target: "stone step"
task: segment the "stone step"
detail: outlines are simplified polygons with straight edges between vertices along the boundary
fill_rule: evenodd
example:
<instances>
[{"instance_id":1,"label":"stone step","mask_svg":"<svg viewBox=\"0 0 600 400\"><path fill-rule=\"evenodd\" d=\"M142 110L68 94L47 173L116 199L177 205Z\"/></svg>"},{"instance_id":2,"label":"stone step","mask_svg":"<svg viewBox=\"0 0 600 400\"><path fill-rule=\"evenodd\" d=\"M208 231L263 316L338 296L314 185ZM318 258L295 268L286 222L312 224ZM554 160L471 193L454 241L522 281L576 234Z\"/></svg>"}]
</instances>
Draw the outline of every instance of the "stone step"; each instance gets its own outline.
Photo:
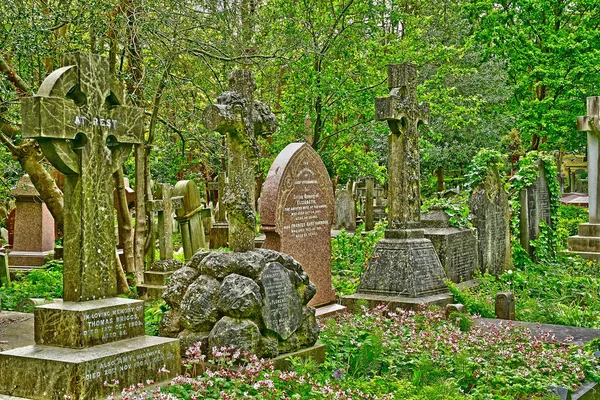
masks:
<instances>
[{"instance_id":1,"label":"stone step","mask_svg":"<svg viewBox=\"0 0 600 400\"><path fill-rule=\"evenodd\" d=\"M581 236L577 235L568 238L568 250L574 252L600 252L600 237L595 237Z\"/></svg>"},{"instance_id":2,"label":"stone step","mask_svg":"<svg viewBox=\"0 0 600 400\"><path fill-rule=\"evenodd\" d=\"M165 285L167 280L172 274L174 272L165 272L149 271L145 271L144 274L144 283L148 285Z\"/></svg>"},{"instance_id":3,"label":"stone step","mask_svg":"<svg viewBox=\"0 0 600 400\"><path fill-rule=\"evenodd\" d=\"M163 293L167 286L161 285L156 285L142 284L137 286L137 291L139 296L144 299L160 299Z\"/></svg>"},{"instance_id":4,"label":"stone step","mask_svg":"<svg viewBox=\"0 0 600 400\"><path fill-rule=\"evenodd\" d=\"M574 253L578 255L582 258L586 260L590 260L598 262L600 262L600 253L592 252L575 251Z\"/></svg>"},{"instance_id":5,"label":"stone step","mask_svg":"<svg viewBox=\"0 0 600 400\"><path fill-rule=\"evenodd\" d=\"M578 226L578 230L579 236L594 237L600 237L600 224L585 223Z\"/></svg>"}]
</instances>

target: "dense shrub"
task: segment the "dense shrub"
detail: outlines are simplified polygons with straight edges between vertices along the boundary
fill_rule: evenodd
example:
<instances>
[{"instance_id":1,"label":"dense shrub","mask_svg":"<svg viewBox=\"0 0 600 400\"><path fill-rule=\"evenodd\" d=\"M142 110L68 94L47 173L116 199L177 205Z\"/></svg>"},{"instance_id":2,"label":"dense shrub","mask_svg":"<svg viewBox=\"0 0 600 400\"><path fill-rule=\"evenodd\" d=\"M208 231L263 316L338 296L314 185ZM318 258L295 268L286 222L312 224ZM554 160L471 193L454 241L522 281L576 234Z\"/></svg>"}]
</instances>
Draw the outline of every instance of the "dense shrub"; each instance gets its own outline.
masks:
<instances>
[{"instance_id":1,"label":"dense shrub","mask_svg":"<svg viewBox=\"0 0 600 400\"><path fill-rule=\"evenodd\" d=\"M14 310L21 301L28 298L43 298L47 299L62 298L63 292L63 268L62 264L54 262L49 262L44 269L35 269L25 273L21 272L17 274L17 278L12 283L11 287L7 288L2 287L0 294L2 301L2 309L10 310Z\"/></svg>"}]
</instances>

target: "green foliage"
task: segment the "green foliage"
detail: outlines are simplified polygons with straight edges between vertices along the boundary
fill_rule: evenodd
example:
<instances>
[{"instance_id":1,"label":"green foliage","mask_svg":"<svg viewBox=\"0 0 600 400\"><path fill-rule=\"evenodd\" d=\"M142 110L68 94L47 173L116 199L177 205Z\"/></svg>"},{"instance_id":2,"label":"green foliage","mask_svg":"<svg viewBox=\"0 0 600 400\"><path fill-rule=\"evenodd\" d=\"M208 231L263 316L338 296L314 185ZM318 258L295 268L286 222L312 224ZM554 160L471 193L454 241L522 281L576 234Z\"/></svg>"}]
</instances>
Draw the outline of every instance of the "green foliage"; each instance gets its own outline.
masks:
<instances>
[{"instance_id":1,"label":"green foliage","mask_svg":"<svg viewBox=\"0 0 600 400\"><path fill-rule=\"evenodd\" d=\"M448 216L450 225L454 227L472 227L472 223L469 219L469 193L463 191L460 195L444 198L435 197L428 199L422 203L421 212L424 213L435 210L443 210Z\"/></svg>"},{"instance_id":2,"label":"green foliage","mask_svg":"<svg viewBox=\"0 0 600 400\"><path fill-rule=\"evenodd\" d=\"M553 158L545 153L533 151L529 153L524 157L519 160L519 170L511 177L510 184L510 203L512 210L511 229L514 240L513 247L518 245L518 240L520 236L520 212L521 208L520 197L521 190L533 185L536 181L540 173L538 163L543 168L548 184L549 197L551 220L552 227L559 227L560 186L556 178L557 174L556 166ZM530 244L534 249L534 257L538 260L542 261L551 259L556 253L557 247L557 236L550 230L552 228L543 222L540 226L540 237L536 240L532 240Z\"/></svg>"},{"instance_id":3,"label":"green foliage","mask_svg":"<svg viewBox=\"0 0 600 400\"><path fill-rule=\"evenodd\" d=\"M504 159L501 153L497 151L483 148L482 147L472 160L468 168L468 172L465 177L466 178L465 189L468 192L472 192L476 187L478 185L485 180L490 169L500 169L504 164Z\"/></svg>"},{"instance_id":4,"label":"green foliage","mask_svg":"<svg viewBox=\"0 0 600 400\"><path fill-rule=\"evenodd\" d=\"M567 238L578 234L578 225L589 221L589 213L587 208L583 207L567 205L560 205L558 209L558 222L555 228L557 248L560 249L567 249Z\"/></svg>"},{"instance_id":5,"label":"green foliage","mask_svg":"<svg viewBox=\"0 0 600 400\"><path fill-rule=\"evenodd\" d=\"M144 310L145 326L145 334L151 336L158 336L160 324L164 313L170 310L170 307L166 304L164 300L160 299L159 300L155 300L145 306Z\"/></svg>"},{"instance_id":6,"label":"green foliage","mask_svg":"<svg viewBox=\"0 0 600 400\"><path fill-rule=\"evenodd\" d=\"M57 298L62 298L63 290L63 264L52 261L44 265L44 269L34 269L26 273L19 272L16 279L12 282L11 288L3 288L0 292L0 296L2 300L2 308L8 310L15 310L16 306L23 300L29 298L44 298L49 300Z\"/></svg>"},{"instance_id":7,"label":"green foliage","mask_svg":"<svg viewBox=\"0 0 600 400\"><path fill-rule=\"evenodd\" d=\"M378 241L383 238L383 234L385 227L384 223L379 223L375 224L375 229L370 232L364 231L364 224L358 226L356 232L352 234L342 230L336 237L332 239L332 280L337 294L341 296L354 293L358 287L359 281L373 252L375 246Z\"/></svg>"}]
</instances>

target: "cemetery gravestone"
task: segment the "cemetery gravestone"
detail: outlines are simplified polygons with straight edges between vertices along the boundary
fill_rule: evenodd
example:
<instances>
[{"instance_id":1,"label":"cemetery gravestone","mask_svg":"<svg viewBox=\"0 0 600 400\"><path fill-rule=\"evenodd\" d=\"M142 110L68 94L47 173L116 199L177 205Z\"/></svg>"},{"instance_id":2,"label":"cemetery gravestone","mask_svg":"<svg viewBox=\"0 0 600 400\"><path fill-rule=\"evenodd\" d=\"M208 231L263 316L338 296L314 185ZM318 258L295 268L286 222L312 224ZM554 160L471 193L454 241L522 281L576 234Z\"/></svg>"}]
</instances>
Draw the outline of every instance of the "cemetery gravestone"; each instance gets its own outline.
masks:
<instances>
[{"instance_id":1,"label":"cemetery gravestone","mask_svg":"<svg viewBox=\"0 0 600 400\"><path fill-rule=\"evenodd\" d=\"M0 353L0 392L35 399L104 399L112 390L103 384L117 378L120 387L134 385L147 379L162 380L158 371L162 366L175 371L179 362L179 346L177 340L144 336L144 301L116 297L116 262L113 201L113 172L121 166L134 144L142 142L144 110L124 106L124 89L109 73L108 58L80 52L64 56L63 67L50 74L42 84L36 96L23 100L23 136L37 139L45 155L65 175L64 190L64 302L35 307L35 345L14 349Z\"/></svg>"},{"instance_id":2,"label":"cemetery gravestone","mask_svg":"<svg viewBox=\"0 0 600 400\"><path fill-rule=\"evenodd\" d=\"M425 238L420 219L420 167L418 137L418 127L420 123L427 123L429 115L429 105L419 104L416 98L417 74L416 66L408 63L403 64L388 66L388 85L390 92L389 97L376 99L375 108L377 120L387 121L390 130L388 168L389 175L388 192L388 228L385 232L385 239L379 241L361 279L357 294L344 297L344 302L352 308L357 301L364 300L375 302L394 302L399 306L412 307L420 303L434 303L440 305L450 303L452 298L444 282L445 274L431 241Z\"/></svg>"},{"instance_id":3,"label":"cemetery gravestone","mask_svg":"<svg viewBox=\"0 0 600 400\"><path fill-rule=\"evenodd\" d=\"M495 316L497 319L514 320L516 319L515 312L515 305L514 296L512 292L501 292L496 295L495 304Z\"/></svg>"},{"instance_id":4,"label":"cemetery gravestone","mask_svg":"<svg viewBox=\"0 0 600 400\"><path fill-rule=\"evenodd\" d=\"M263 248L275 250L290 255L300 263L317 288L317 293L309 305L316 306L332 303L336 298L331 279L331 227L333 216L333 193L331 181L324 164L316 152L307 143L290 143L276 158L269 171L263 187L260 210L261 220L261 231L267 236Z\"/></svg>"},{"instance_id":5,"label":"cemetery gravestone","mask_svg":"<svg viewBox=\"0 0 600 400\"><path fill-rule=\"evenodd\" d=\"M580 224L578 228L578 235L574 236L568 238L568 247L569 251L575 252L583 258L600 262L600 173L599 169L600 165L600 96L587 97L587 116L578 117L577 126L579 130L587 132L588 170L589 216L589 222L584 224Z\"/></svg>"},{"instance_id":6,"label":"cemetery gravestone","mask_svg":"<svg viewBox=\"0 0 600 400\"><path fill-rule=\"evenodd\" d=\"M509 268L511 255L510 242L510 212L508 198L496 167L492 167L488 172L483 182L474 189L470 199L470 208L472 224L477 230L478 267L482 271L486 271L493 275L499 275Z\"/></svg>"},{"instance_id":7,"label":"cemetery gravestone","mask_svg":"<svg viewBox=\"0 0 600 400\"><path fill-rule=\"evenodd\" d=\"M228 149L228 172L229 183L226 188L225 204L229 221L229 246L234 251L247 251L255 248L256 219L255 212L255 173L257 165L258 146L256 140L256 135L269 134L275 131L277 124L276 117L266 105L254 99L254 93L256 86L251 70L234 70L228 76L229 90L221 94L217 99L217 104L210 105L204 110L203 121L207 129L211 131L217 131L225 135Z\"/></svg>"},{"instance_id":8,"label":"cemetery gravestone","mask_svg":"<svg viewBox=\"0 0 600 400\"><path fill-rule=\"evenodd\" d=\"M28 269L42 266L46 263L50 252L54 251L55 231L54 219L33 185L28 175L24 175L17 183L11 193L16 199L13 246L9 256L9 265L14 269Z\"/></svg>"},{"instance_id":9,"label":"cemetery gravestone","mask_svg":"<svg viewBox=\"0 0 600 400\"><path fill-rule=\"evenodd\" d=\"M12 249L14 245L14 237L15 225L16 209L13 209L9 214L7 221L8 239L8 245L7 247Z\"/></svg>"},{"instance_id":10,"label":"cemetery gravestone","mask_svg":"<svg viewBox=\"0 0 600 400\"><path fill-rule=\"evenodd\" d=\"M365 230L368 231L373 231L375 223L374 214L374 179L369 177L365 181L365 201L364 210L365 218L364 216Z\"/></svg>"},{"instance_id":11,"label":"cemetery gravestone","mask_svg":"<svg viewBox=\"0 0 600 400\"><path fill-rule=\"evenodd\" d=\"M206 247L202 218L208 211L202 206L200 191L194 182L190 180L184 180L177 183L174 189L173 193L176 198L181 198L181 207L176 209L176 219L179 223L185 259L188 262L198 249Z\"/></svg>"},{"instance_id":12,"label":"cemetery gravestone","mask_svg":"<svg viewBox=\"0 0 600 400\"><path fill-rule=\"evenodd\" d=\"M336 191L335 198L335 215L333 229L339 230L342 229L353 232L356 230L356 208L353 197L350 191L345 188L341 188Z\"/></svg>"},{"instance_id":13,"label":"cemetery gravestone","mask_svg":"<svg viewBox=\"0 0 600 400\"><path fill-rule=\"evenodd\" d=\"M228 243L229 227L226 218L226 212L223 199L226 188L226 175L224 172L220 172L218 176L217 186L218 196L218 203L216 215L216 220L212 227L210 241L210 248L213 249L223 248L227 247Z\"/></svg>"},{"instance_id":14,"label":"cemetery gravestone","mask_svg":"<svg viewBox=\"0 0 600 400\"><path fill-rule=\"evenodd\" d=\"M527 188L523 188L520 193L520 245L527 251L530 256L533 256L533 247L529 245L531 240L537 240L540 234L540 225L543 221L547 226L551 226L551 212L550 195L548 183L548 179L545 175L545 170L541 161L538 161L538 176L535 183Z\"/></svg>"},{"instance_id":15,"label":"cemetery gravestone","mask_svg":"<svg viewBox=\"0 0 600 400\"><path fill-rule=\"evenodd\" d=\"M10 287L11 281L9 270L8 260L8 256L5 252L0 252L0 287L1 287L5 288Z\"/></svg>"},{"instance_id":16,"label":"cemetery gravestone","mask_svg":"<svg viewBox=\"0 0 600 400\"><path fill-rule=\"evenodd\" d=\"M478 264L477 245L476 233L472 230L467 228L458 228L450 226L449 218L445 212L441 210L437 210L421 215L421 222L424 229L424 236L432 242L444 270L448 279L456 283L464 282L472 279Z\"/></svg>"}]
</instances>

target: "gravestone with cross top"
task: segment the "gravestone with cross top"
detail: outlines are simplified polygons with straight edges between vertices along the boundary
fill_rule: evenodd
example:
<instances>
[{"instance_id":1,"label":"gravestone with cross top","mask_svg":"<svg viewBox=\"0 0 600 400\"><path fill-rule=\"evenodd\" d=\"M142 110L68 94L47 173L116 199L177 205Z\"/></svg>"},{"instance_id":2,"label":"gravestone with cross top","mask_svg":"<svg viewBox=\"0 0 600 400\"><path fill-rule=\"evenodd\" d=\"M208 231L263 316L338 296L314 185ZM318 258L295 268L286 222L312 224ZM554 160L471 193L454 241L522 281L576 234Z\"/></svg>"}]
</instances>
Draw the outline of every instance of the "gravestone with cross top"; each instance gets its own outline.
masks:
<instances>
[{"instance_id":1,"label":"gravestone with cross top","mask_svg":"<svg viewBox=\"0 0 600 400\"><path fill-rule=\"evenodd\" d=\"M384 296L393 296L397 298L419 298L419 303L438 302L441 296L450 302L448 290L444 282L445 274L431 241L425 238L420 221L420 167L418 137L418 128L421 123L427 123L429 115L429 105L418 103L416 98L417 72L415 65L408 63L388 65L388 78L389 96L375 99L376 119L387 122L390 129L388 165L388 217L389 223L384 239L378 242L355 295L345 297L349 306L353 300L372 300L369 295ZM414 300L397 300L398 306L413 304Z\"/></svg>"},{"instance_id":2,"label":"gravestone with cross top","mask_svg":"<svg viewBox=\"0 0 600 400\"><path fill-rule=\"evenodd\" d=\"M587 132L588 187L589 199L589 222L578 225L578 235L572 236L568 238L568 250L576 253L583 258L600 262L600 205L599 201L600 193L600 176L599 172L600 162L600 96L587 97L587 115L578 117L577 122L577 128L581 131Z\"/></svg>"},{"instance_id":3,"label":"gravestone with cross top","mask_svg":"<svg viewBox=\"0 0 600 400\"><path fill-rule=\"evenodd\" d=\"M181 208L183 204L183 199L181 196L171 197L172 187L168 184L164 183L162 184L157 184L154 197L156 198L150 201L148 206L150 212L157 212L157 229L159 245L159 254L160 260L173 259L173 222L171 217L174 210Z\"/></svg>"},{"instance_id":4,"label":"gravestone with cross top","mask_svg":"<svg viewBox=\"0 0 600 400\"><path fill-rule=\"evenodd\" d=\"M0 394L37 399L104 399L113 391L149 380L158 381L165 378L159 370L163 368L173 370L179 366L179 340L145 336L144 301L116 297L116 247L113 204L113 173L121 166L134 144L142 142L144 113L142 109L126 106L123 87L109 74L108 59L102 56L82 53L72 53L64 56L63 67L50 74L42 84L36 96L23 100L23 136L37 139L47 158L64 174L64 301L36 306L34 310L34 336L35 344L0 352Z\"/></svg>"},{"instance_id":5,"label":"gravestone with cross top","mask_svg":"<svg viewBox=\"0 0 600 400\"><path fill-rule=\"evenodd\" d=\"M49 161L65 175L64 188L64 301L83 301L116 296L116 271L112 175L123 163L134 145L143 139L143 109L125 106L124 88L109 74L108 58L96 55L83 53L72 53L64 56L63 67L50 74L40 87L37 95L23 100L23 137L36 139Z\"/></svg>"},{"instance_id":6,"label":"gravestone with cross top","mask_svg":"<svg viewBox=\"0 0 600 400\"><path fill-rule=\"evenodd\" d=\"M429 104L418 103L416 97L417 75L416 66L409 63L405 63L398 65L388 65L388 86L390 90L390 96L376 99L375 107L377 120L387 122L391 132L389 136L389 147L388 170L389 175L388 190L388 215L389 223L388 232L405 229L420 229L420 167L418 137L418 126L422 123L428 123L429 113Z\"/></svg>"},{"instance_id":7,"label":"gravestone with cross top","mask_svg":"<svg viewBox=\"0 0 600 400\"><path fill-rule=\"evenodd\" d=\"M241 252L253 249L256 229L256 221L254 200L255 174L257 163L258 148L256 140L256 135L269 134L275 131L277 123L275 116L266 105L254 99L255 82L251 70L234 70L228 74L229 90L217 97L217 104L209 105L204 111L203 119L205 127L209 130L219 132L225 135L228 149L228 175L229 181L226 189L225 204L229 221L229 245L232 250Z\"/></svg>"}]
</instances>

